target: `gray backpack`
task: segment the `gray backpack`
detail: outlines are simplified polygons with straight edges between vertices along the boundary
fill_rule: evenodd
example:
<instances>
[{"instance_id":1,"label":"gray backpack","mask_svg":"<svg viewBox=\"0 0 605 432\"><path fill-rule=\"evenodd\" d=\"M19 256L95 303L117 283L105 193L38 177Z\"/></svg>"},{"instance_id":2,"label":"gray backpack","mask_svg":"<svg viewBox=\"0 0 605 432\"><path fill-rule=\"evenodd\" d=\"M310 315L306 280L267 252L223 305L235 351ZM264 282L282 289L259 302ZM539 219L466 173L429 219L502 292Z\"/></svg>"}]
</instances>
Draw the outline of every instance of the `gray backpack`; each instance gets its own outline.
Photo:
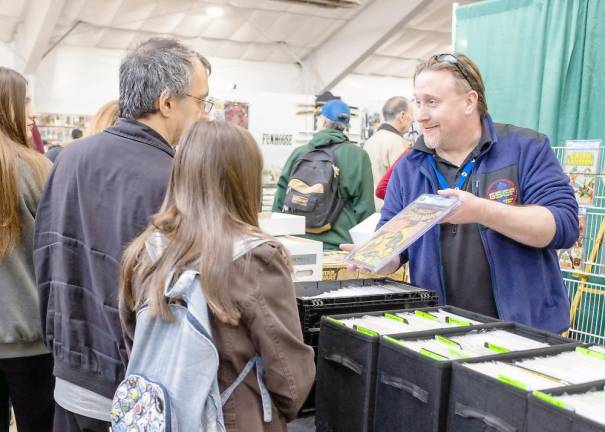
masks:
<instances>
[{"instance_id":1,"label":"gray backpack","mask_svg":"<svg viewBox=\"0 0 605 432\"><path fill-rule=\"evenodd\" d=\"M310 233L319 234L329 231L333 226L347 201L341 197L339 189L340 171L335 153L335 145L316 148L300 157L294 164L289 178L282 212L306 217L306 232Z\"/></svg>"},{"instance_id":2,"label":"gray backpack","mask_svg":"<svg viewBox=\"0 0 605 432\"><path fill-rule=\"evenodd\" d=\"M129 432L133 430L160 432L225 432L222 407L235 389L255 367L262 401L264 422L272 422L270 395L263 382L263 368L261 359L257 354L249 361L235 381L221 394L219 390L217 375L219 364L219 355L212 337L207 303L200 285L200 278L197 270L185 270L174 283L170 274L164 290L175 320L166 321L149 313L149 307L145 305L137 312L137 323L132 351L125 377L114 394L111 416L112 432ZM263 243L267 239L247 238L234 244L234 260ZM163 248L163 237L155 233L145 244L152 260L161 255Z\"/></svg>"}]
</instances>

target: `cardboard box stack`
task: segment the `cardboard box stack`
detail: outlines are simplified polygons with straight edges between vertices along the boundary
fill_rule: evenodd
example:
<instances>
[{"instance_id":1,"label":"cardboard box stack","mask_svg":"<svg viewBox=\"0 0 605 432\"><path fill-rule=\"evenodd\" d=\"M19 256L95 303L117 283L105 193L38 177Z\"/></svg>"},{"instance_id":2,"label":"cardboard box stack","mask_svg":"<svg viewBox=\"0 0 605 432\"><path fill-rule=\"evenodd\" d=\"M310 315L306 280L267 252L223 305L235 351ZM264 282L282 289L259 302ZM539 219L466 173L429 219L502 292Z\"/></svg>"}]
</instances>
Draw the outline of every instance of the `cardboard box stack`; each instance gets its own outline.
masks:
<instances>
[{"instance_id":1,"label":"cardboard box stack","mask_svg":"<svg viewBox=\"0 0 605 432\"><path fill-rule=\"evenodd\" d=\"M282 243L291 255L293 268L293 278L294 282L299 282L320 281L322 278L323 246L322 242L307 239L295 236L305 234L305 217L280 213L259 213L259 225L262 231L273 236Z\"/></svg>"}]
</instances>

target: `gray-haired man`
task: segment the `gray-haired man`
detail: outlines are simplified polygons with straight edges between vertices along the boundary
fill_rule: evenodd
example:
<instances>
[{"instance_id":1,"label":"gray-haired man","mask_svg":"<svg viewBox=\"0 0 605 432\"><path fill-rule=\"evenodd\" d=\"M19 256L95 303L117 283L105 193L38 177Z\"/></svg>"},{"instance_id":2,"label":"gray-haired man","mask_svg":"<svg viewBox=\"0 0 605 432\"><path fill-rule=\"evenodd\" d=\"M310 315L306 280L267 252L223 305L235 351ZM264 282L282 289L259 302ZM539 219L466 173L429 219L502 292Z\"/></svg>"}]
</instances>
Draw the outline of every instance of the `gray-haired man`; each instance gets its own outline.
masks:
<instances>
[{"instance_id":1,"label":"gray-haired man","mask_svg":"<svg viewBox=\"0 0 605 432\"><path fill-rule=\"evenodd\" d=\"M376 193L377 186L387 171L397 160L406 149L411 147L412 143L404 138L403 135L410 127L413 121L412 108L411 104L405 97L399 96L394 96L387 100L382 108L384 122L374 134L365 143L364 148L367 152L371 161L374 186L374 193ZM375 205L377 212L382 208L383 202L381 199L375 197Z\"/></svg>"},{"instance_id":2,"label":"gray-haired man","mask_svg":"<svg viewBox=\"0 0 605 432\"><path fill-rule=\"evenodd\" d=\"M80 431L108 431L113 392L124 375L127 357L120 326L117 303L120 258L124 247L146 227L149 219L160 207L171 172L174 150L182 132L193 122L206 117L212 106L207 100L210 65L203 57L172 39L150 39L129 53L120 66L120 118L116 125L96 135L82 139L65 149L57 160L39 205L36 223L34 259L40 296L40 308L46 345L53 352L56 381L55 396L56 406L54 430L63 432Z\"/></svg>"}]
</instances>

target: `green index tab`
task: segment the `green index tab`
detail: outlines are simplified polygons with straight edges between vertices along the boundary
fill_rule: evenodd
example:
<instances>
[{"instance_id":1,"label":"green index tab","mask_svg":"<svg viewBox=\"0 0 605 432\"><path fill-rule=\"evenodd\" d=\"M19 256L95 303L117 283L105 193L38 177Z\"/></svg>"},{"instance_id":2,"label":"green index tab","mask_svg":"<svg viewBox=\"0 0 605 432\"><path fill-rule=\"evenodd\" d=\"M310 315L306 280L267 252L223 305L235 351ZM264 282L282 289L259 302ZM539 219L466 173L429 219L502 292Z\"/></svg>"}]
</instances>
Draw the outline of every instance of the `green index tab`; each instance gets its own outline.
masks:
<instances>
[{"instance_id":1,"label":"green index tab","mask_svg":"<svg viewBox=\"0 0 605 432\"><path fill-rule=\"evenodd\" d=\"M574 411L571 407L569 407L562 401L555 397L542 392L537 390L536 390L531 393L535 396L535 397L543 401L562 409Z\"/></svg>"},{"instance_id":2,"label":"green index tab","mask_svg":"<svg viewBox=\"0 0 605 432\"><path fill-rule=\"evenodd\" d=\"M390 336L384 336L383 335L384 339L389 340L389 341L398 345L404 347L406 346L404 342L400 340L394 338Z\"/></svg>"},{"instance_id":3,"label":"green index tab","mask_svg":"<svg viewBox=\"0 0 605 432\"><path fill-rule=\"evenodd\" d=\"M462 349L462 348L461 344L441 335L435 335L435 340L441 343L460 349Z\"/></svg>"},{"instance_id":4,"label":"green index tab","mask_svg":"<svg viewBox=\"0 0 605 432\"><path fill-rule=\"evenodd\" d=\"M461 326L471 326L471 323L467 321L465 321L461 319L448 316L446 316L445 321L446 319L446 323Z\"/></svg>"},{"instance_id":5,"label":"green index tab","mask_svg":"<svg viewBox=\"0 0 605 432\"><path fill-rule=\"evenodd\" d=\"M425 348L421 348L419 352L420 352L420 354L430 358L434 360L441 361L450 360L446 357L431 351Z\"/></svg>"},{"instance_id":6,"label":"green index tab","mask_svg":"<svg viewBox=\"0 0 605 432\"><path fill-rule=\"evenodd\" d=\"M337 319L333 318L329 316L326 316L325 319L337 325L344 326L346 325L341 321Z\"/></svg>"},{"instance_id":7,"label":"green index tab","mask_svg":"<svg viewBox=\"0 0 605 432\"><path fill-rule=\"evenodd\" d=\"M437 320L437 318L431 314L427 312L418 310L415 310L414 313L419 316L421 317L435 321Z\"/></svg>"},{"instance_id":8,"label":"green index tab","mask_svg":"<svg viewBox=\"0 0 605 432\"><path fill-rule=\"evenodd\" d=\"M379 334L377 332L358 325L355 325L354 327L357 332L370 336L379 336Z\"/></svg>"},{"instance_id":9,"label":"green index tab","mask_svg":"<svg viewBox=\"0 0 605 432\"><path fill-rule=\"evenodd\" d=\"M512 379L503 375L498 375L497 378L500 381L517 388L527 391L527 385L517 380Z\"/></svg>"},{"instance_id":10,"label":"green index tab","mask_svg":"<svg viewBox=\"0 0 605 432\"><path fill-rule=\"evenodd\" d=\"M605 360L605 353L601 353L596 351L590 350L589 348L581 347L576 347L576 352L589 356L596 359Z\"/></svg>"},{"instance_id":11,"label":"green index tab","mask_svg":"<svg viewBox=\"0 0 605 432\"><path fill-rule=\"evenodd\" d=\"M488 348L488 349L497 353L506 353L510 352L510 350L506 348L493 344L489 342L485 342L484 345L484 347Z\"/></svg>"},{"instance_id":12,"label":"green index tab","mask_svg":"<svg viewBox=\"0 0 605 432\"><path fill-rule=\"evenodd\" d=\"M404 318L393 314L387 313L386 314L385 312L384 317L389 319L394 320L401 323L408 324L408 321Z\"/></svg>"},{"instance_id":13,"label":"green index tab","mask_svg":"<svg viewBox=\"0 0 605 432\"><path fill-rule=\"evenodd\" d=\"M448 350L448 353L457 358L463 359L467 358L471 358L471 356L463 351L456 349L452 348Z\"/></svg>"}]
</instances>

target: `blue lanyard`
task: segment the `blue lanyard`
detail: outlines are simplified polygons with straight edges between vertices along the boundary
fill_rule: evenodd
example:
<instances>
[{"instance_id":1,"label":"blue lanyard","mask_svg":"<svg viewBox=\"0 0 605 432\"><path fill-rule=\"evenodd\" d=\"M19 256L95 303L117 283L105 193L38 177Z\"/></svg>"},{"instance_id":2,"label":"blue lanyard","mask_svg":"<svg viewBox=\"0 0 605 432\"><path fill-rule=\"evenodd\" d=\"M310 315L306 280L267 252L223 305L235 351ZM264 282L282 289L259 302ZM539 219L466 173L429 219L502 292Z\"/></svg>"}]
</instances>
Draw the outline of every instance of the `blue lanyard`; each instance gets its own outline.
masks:
<instances>
[{"instance_id":1,"label":"blue lanyard","mask_svg":"<svg viewBox=\"0 0 605 432\"><path fill-rule=\"evenodd\" d=\"M464 166L459 178L456 182L454 189L458 190L462 189L467 180L470 176L470 174L476 163L476 159L474 158ZM441 172L438 169L436 165L435 159L433 155L429 155L428 158L431 165L436 175L437 179L439 183L439 189L441 190L451 188L448 182Z\"/></svg>"}]
</instances>

